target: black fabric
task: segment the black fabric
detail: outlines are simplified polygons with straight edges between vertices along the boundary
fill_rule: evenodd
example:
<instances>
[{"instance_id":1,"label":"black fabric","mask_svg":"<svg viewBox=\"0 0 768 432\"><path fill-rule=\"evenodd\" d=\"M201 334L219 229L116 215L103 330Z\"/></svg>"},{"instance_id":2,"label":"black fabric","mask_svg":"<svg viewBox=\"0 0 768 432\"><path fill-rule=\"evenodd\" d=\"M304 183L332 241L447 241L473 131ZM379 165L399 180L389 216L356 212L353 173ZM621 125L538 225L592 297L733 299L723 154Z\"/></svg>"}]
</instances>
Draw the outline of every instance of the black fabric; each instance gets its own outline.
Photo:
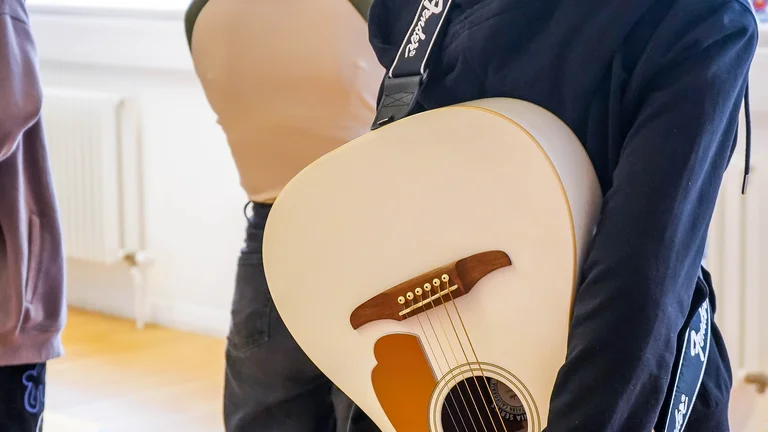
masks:
<instances>
[{"instance_id":1,"label":"black fabric","mask_svg":"<svg viewBox=\"0 0 768 432\"><path fill-rule=\"evenodd\" d=\"M551 432L609 431L648 432L661 417L685 323L696 299L714 296L712 284L697 284L710 221L723 176L734 149L739 114L757 41L758 26L747 0L546 0L454 0L441 45L433 51L428 77L416 104L415 112L486 97L510 97L529 101L547 109L564 121L581 140L595 168L604 194L603 212L585 262L575 299L566 360L559 372L552 397L547 430ZM685 430L712 431L727 423L727 391L731 385L730 367L720 332L713 325L713 357L708 361L699 401ZM382 65L389 69L420 3L407 0L375 0L369 15L370 41Z\"/></svg>"},{"instance_id":2,"label":"black fabric","mask_svg":"<svg viewBox=\"0 0 768 432\"><path fill-rule=\"evenodd\" d=\"M198 17L209 0L192 0L187 8L185 15L184 23L185 27L185 33L188 45L191 50L192 38L193 30Z\"/></svg>"},{"instance_id":3,"label":"black fabric","mask_svg":"<svg viewBox=\"0 0 768 432\"><path fill-rule=\"evenodd\" d=\"M6 366L0 367L0 432L42 432L42 427L44 406L46 377L46 363L39 364Z\"/></svg>"},{"instance_id":4,"label":"black fabric","mask_svg":"<svg viewBox=\"0 0 768 432\"><path fill-rule=\"evenodd\" d=\"M349 0L350 2L365 20L367 21L368 17L368 13L373 0Z\"/></svg>"},{"instance_id":5,"label":"black fabric","mask_svg":"<svg viewBox=\"0 0 768 432\"><path fill-rule=\"evenodd\" d=\"M244 209L248 222L245 241L238 262L234 295L231 312L231 325L227 340L225 381L223 401L224 424L226 432L373 432L378 430L368 417L314 365L288 331L273 303L266 280L262 258L262 244L265 225L271 208L270 204L250 203Z\"/></svg>"}]
</instances>

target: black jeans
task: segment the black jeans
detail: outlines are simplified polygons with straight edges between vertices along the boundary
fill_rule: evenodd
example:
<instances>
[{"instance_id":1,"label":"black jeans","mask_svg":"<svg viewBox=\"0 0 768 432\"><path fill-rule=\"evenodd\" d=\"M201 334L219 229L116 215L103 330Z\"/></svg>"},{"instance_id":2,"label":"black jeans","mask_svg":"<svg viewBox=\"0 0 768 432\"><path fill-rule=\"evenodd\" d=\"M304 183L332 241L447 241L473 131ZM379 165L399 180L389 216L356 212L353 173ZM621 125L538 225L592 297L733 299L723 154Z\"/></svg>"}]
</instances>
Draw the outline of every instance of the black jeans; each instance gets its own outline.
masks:
<instances>
[{"instance_id":1,"label":"black jeans","mask_svg":"<svg viewBox=\"0 0 768 432\"><path fill-rule=\"evenodd\" d=\"M264 228L271 205L251 203L247 208L252 208L252 214L248 219L245 245L239 259L226 354L226 369L224 403L224 419L227 432L360 432L379 431L374 424L356 407L352 401L332 384L309 359L289 333L273 305L266 281L261 254Z\"/></svg>"},{"instance_id":2,"label":"black jeans","mask_svg":"<svg viewBox=\"0 0 768 432\"><path fill-rule=\"evenodd\" d=\"M40 364L5 366L0 367L0 432L41 432L43 419L46 367L45 363Z\"/></svg>"}]
</instances>

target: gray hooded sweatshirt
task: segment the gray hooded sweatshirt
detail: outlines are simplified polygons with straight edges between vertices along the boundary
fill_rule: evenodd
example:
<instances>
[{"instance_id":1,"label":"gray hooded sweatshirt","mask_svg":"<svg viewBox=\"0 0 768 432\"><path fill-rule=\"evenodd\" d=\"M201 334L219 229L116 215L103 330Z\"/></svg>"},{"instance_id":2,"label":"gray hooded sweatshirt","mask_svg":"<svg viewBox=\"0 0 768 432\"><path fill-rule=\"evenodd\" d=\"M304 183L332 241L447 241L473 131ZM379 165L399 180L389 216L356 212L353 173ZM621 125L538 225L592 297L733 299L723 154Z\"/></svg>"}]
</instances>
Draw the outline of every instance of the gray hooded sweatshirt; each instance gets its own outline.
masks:
<instances>
[{"instance_id":1,"label":"gray hooded sweatshirt","mask_svg":"<svg viewBox=\"0 0 768 432\"><path fill-rule=\"evenodd\" d=\"M42 94L38 70L36 50L30 30L24 0L0 0L0 366L44 362L61 355L60 333L65 319L64 268L61 232L41 120Z\"/></svg>"}]
</instances>

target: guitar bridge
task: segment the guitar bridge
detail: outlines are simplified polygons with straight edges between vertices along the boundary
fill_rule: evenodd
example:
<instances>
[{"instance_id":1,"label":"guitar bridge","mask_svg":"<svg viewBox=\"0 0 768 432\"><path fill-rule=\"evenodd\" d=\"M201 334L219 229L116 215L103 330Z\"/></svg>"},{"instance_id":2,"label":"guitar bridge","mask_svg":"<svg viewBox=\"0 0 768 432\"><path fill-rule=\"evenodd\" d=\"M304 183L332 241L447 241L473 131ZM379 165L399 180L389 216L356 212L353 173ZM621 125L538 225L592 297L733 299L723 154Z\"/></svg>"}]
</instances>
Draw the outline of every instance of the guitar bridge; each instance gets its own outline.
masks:
<instances>
[{"instance_id":1,"label":"guitar bridge","mask_svg":"<svg viewBox=\"0 0 768 432\"><path fill-rule=\"evenodd\" d=\"M350 322L354 330L370 322L387 319L402 321L465 295L469 293L479 280L494 271L512 264L508 255L502 251L487 251L470 256L418 276L389 289L377 295L355 308L350 317Z\"/></svg>"},{"instance_id":2,"label":"guitar bridge","mask_svg":"<svg viewBox=\"0 0 768 432\"><path fill-rule=\"evenodd\" d=\"M453 285L445 290L431 296L426 299L421 300L409 307L399 312L399 315L407 317L409 313L410 313L424 307L428 304L432 304L436 300L445 301L444 297L450 294L459 287L457 285ZM399 298L398 302L401 300Z\"/></svg>"}]
</instances>

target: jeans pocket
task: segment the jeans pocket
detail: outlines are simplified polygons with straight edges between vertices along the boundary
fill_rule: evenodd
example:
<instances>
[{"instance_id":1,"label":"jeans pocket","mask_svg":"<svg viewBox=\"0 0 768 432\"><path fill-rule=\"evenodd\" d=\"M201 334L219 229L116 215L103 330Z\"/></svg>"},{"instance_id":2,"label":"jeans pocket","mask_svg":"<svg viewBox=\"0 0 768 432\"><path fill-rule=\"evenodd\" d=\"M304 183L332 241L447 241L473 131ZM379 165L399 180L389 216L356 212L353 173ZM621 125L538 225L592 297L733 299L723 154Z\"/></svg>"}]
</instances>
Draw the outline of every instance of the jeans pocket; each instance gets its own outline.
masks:
<instances>
[{"instance_id":1,"label":"jeans pocket","mask_svg":"<svg viewBox=\"0 0 768 432\"><path fill-rule=\"evenodd\" d=\"M234 355L244 355L268 341L270 336L270 316L273 310L272 299L268 289L261 254L257 253L243 253L239 259L236 277L236 281L231 313L231 323L228 338L228 348Z\"/></svg>"}]
</instances>

